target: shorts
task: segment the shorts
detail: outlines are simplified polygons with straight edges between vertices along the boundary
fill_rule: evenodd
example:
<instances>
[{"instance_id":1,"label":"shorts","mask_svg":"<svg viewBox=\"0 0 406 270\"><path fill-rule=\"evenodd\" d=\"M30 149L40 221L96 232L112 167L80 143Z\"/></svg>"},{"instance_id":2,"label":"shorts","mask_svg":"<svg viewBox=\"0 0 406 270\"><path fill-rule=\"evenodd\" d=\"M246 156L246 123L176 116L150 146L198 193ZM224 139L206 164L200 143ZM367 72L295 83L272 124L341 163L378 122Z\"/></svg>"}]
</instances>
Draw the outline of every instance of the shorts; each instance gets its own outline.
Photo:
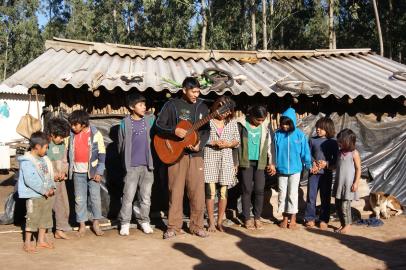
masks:
<instances>
[{"instance_id":1,"label":"shorts","mask_svg":"<svg viewBox=\"0 0 406 270\"><path fill-rule=\"evenodd\" d=\"M54 202L54 197L47 198L43 197L38 197L40 198L35 198L27 199L26 204L27 211L26 216L26 224L25 231L34 232L38 231L38 229L51 229L53 226L52 210Z\"/></svg>"},{"instance_id":2,"label":"shorts","mask_svg":"<svg viewBox=\"0 0 406 270\"><path fill-rule=\"evenodd\" d=\"M228 190L227 192L228 187L224 185L219 185L215 183L207 183L205 184L206 194L206 199L215 199L216 191L216 186L219 186L219 198L223 200L227 199L228 194Z\"/></svg>"}]
</instances>

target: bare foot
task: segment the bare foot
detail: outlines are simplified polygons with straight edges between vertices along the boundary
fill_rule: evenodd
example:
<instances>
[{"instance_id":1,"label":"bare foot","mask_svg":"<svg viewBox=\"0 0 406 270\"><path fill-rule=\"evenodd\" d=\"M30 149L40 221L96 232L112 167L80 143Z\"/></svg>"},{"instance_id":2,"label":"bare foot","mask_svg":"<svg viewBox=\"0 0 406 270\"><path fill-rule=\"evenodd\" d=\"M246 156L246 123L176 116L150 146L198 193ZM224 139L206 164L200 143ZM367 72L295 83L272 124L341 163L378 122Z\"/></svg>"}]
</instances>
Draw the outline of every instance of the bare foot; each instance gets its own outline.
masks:
<instances>
[{"instance_id":1,"label":"bare foot","mask_svg":"<svg viewBox=\"0 0 406 270\"><path fill-rule=\"evenodd\" d=\"M293 230L297 229L297 225L296 221L291 221L288 226L288 228Z\"/></svg>"},{"instance_id":2,"label":"bare foot","mask_svg":"<svg viewBox=\"0 0 406 270\"><path fill-rule=\"evenodd\" d=\"M279 227L282 228L288 228L288 218L286 217L284 217L282 221L282 222L279 223Z\"/></svg>"},{"instance_id":3,"label":"bare foot","mask_svg":"<svg viewBox=\"0 0 406 270\"><path fill-rule=\"evenodd\" d=\"M328 226L329 225L325 222L320 222L319 227L321 230L327 230Z\"/></svg>"},{"instance_id":4,"label":"bare foot","mask_svg":"<svg viewBox=\"0 0 406 270\"><path fill-rule=\"evenodd\" d=\"M86 227L84 221L82 224L81 222L79 228L78 233L78 237L83 237L85 235L86 231Z\"/></svg>"},{"instance_id":5,"label":"bare foot","mask_svg":"<svg viewBox=\"0 0 406 270\"><path fill-rule=\"evenodd\" d=\"M339 233L344 234L346 234L350 231L351 225L345 225L340 231L339 229Z\"/></svg>"},{"instance_id":6,"label":"bare foot","mask_svg":"<svg viewBox=\"0 0 406 270\"><path fill-rule=\"evenodd\" d=\"M308 221L305 223L305 227L309 228L313 228L315 226L315 222L312 220L313 221Z\"/></svg>"},{"instance_id":7,"label":"bare foot","mask_svg":"<svg viewBox=\"0 0 406 270\"><path fill-rule=\"evenodd\" d=\"M216 227L218 231L223 232L225 232L225 230L222 224L223 223L218 223Z\"/></svg>"},{"instance_id":8,"label":"bare foot","mask_svg":"<svg viewBox=\"0 0 406 270\"><path fill-rule=\"evenodd\" d=\"M215 233L216 231L216 226L214 224L210 224L207 230L210 232Z\"/></svg>"},{"instance_id":9,"label":"bare foot","mask_svg":"<svg viewBox=\"0 0 406 270\"><path fill-rule=\"evenodd\" d=\"M56 230L55 235L54 234L55 239L63 239L68 240L70 239L64 232L60 230Z\"/></svg>"},{"instance_id":10,"label":"bare foot","mask_svg":"<svg viewBox=\"0 0 406 270\"><path fill-rule=\"evenodd\" d=\"M36 250L35 246L33 246L30 244L24 243L23 248L24 251L28 253L38 253L37 248Z\"/></svg>"},{"instance_id":11,"label":"bare foot","mask_svg":"<svg viewBox=\"0 0 406 270\"><path fill-rule=\"evenodd\" d=\"M99 223L96 219L94 222L93 220L93 224L92 228L96 236L103 236L104 234L104 233L100 228Z\"/></svg>"}]
</instances>

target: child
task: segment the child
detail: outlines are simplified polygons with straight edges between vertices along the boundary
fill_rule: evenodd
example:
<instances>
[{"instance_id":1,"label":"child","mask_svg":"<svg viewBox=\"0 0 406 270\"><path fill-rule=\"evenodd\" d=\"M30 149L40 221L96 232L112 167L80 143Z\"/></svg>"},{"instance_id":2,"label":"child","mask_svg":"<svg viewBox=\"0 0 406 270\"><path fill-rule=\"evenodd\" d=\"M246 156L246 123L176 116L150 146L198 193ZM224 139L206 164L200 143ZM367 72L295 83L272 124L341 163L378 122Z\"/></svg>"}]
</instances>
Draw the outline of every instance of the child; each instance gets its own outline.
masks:
<instances>
[{"instance_id":1,"label":"child","mask_svg":"<svg viewBox=\"0 0 406 270\"><path fill-rule=\"evenodd\" d=\"M249 109L247 117L238 118L238 124L240 136L239 161L239 167L241 168L242 182L242 208L245 227L250 230L257 229L264 229L260 219L262 213L263 205L265 181L265 170L272 175L275 174L275 168L272 161L273 151L271 141L269 126L269 121L267 117L267 111L265 107L257 105ZM254 221L250 218L252 195L254 190L254 206L253 210L254 216Z\"/></svg>"},{"instance_id":2,"label":"child","mask_svg":"<svg viewBox=\"0 0 406 270\"><path fill-rule=\"evenodd\" d=\"M331 187L332 189L332 170L336 165L338 150L338 146L336 140L333 139L335 132L334 122L329 117L322 117L316 123L316 132L317 136L311 138L309 143L313 162L313 165L310 177L308 181L307 201L305 215L305 222L306 227L315 227L316 211L316 201L318 189L320 189L321 207L321 211L319 219L319 227L324 230L327 229L330 215Z\"/></svg>"},{"instance_id":3,"label":"child","mask_svg":"<svg viewBox=\"0 0 406 270\"><path fill-rule=\"evenodd\" d=\"M54 208L56 228L54 237L57 239L70 239L63 231L70 231L71 227L69 224L69 212L70 212L67 192L65 182L67 179L68 166L67 159L67 148L63 140L69 135L69 124L66 120L59 118L53 118L48 121L46 132L50 139L49 147L47 153L48 158L52 161L54 171L56 188L55 193L55 200L53 210Z\"/></svg>"},{"instance_id":4,"label":"child","mask_svg":"<svg viewBox=\"0 0 406 270\"><path fill-rule=\"evenodd\" d=\"M206 203L209 220L209 232L215 232L217 228L220 232L224 231L222 223L227 204L227 189L236 185L236 180L232 149L238 146L240 141L237 123L234 119L234 110L229 113L221 115L210 121L210 135L204 151L204 171L206 191ZM211 108L211 112L217 111L224 102L232 103L233 101L228 97L224 96L217 99ZM218 214L217 226L215 226L214 219L214 201L216 193L216 185L219 189Z\"/></svg>"},{"instance_id":5,"label":"child","mask_svg":"<svg viewBox=\"0 0 406 270\"><path fill-rule=\"evenodd\" d=\"M120 124L118 143L119 150L123 157L126 174L124 181L124 187L121 210L119 216L121 223L120 235L129 235L129 230L132 213L134 197L138 189L137 201L135 209L139 209L135 213L139 224L144 233L148 234L153 233L150 223L149 215L151 202L151 191L154 179L153 172L153 165L151 149L151 129L154 122L154 116L151 114L146 114L146 98L136 92L128 96L128 104L131 114L122 120Z\"/></svg>"},{"instance_id":6,"label":"child","mask_svg":"<svg viewBox=\"0 0 406 270\"><path fill-rule=\"evenodd\" d=\"M86 230L85 223L88 219L87 210L87 206L88 192L90 196L90 203L93 221L93 231L98 237L104 234L99 225L99 221L102 217L101 208L100 182L104 173L106 152L102 134L93 126L89 125L89 117L88 113L82 110L77 110L72 112L68 119L70 123L72 130L70 135L68 152L69 168L69 179L73 178L75 194L75 209L77 221L80 225L78 233L80 237L84 235Z\"/></svg>"},{"instance_id":7,"label":"child","mask_svg":"<svg viewBox=\"0 0 406 270\"><path fill-rule=\"evenodd\" d=\"M283 219L279 226L282 228L296 229L296 215L298 211L298 192L301 172L303 168L310 169L312 165L308 141L304 133L296 127L296 116L294 108L288 108L282 115L280 119L280 128L275 132L274 139L276 158L276 169L278 173L278 185L279 191L278 202L279 206L278 209L279 213L283 213ZM288 224L290 218L290 224Z\"/></svg>"},{"instance_id":8,"label":"child","mask_svg":"<svg viewBox=\"0 0 406 270\"><path fill-rule=\"evenodd\" d=\"M335 197L337 213L339 217L341 225L336 231L340 233L348 233L352 222L351 215L351 200L358 200L359 196L357 192L361 176L361 161L359 153L355 148L356 140L356 135L351 129L344 129L337 134L337 142L340 149L337 164L335 181L333 189L333 196Z\"/></svg>"},{"instance_id":9,"label":"child","mask_svg":"<svg viewBox=\"0 0 406 270\"><path fill-rule=\"evenodd\" d=\"M27 211L25 229L25 240L23 250L29 253L36 253L36 249L31 244L31 239L33 232L38 232L37 243L36 248L54 248L52 244L47 241L46 236L46 230L52 228L53 223L52 216L53 199L55 187L54 182L54 176L51 161L45 156L48 148L48 139L45 133L41 132L36 132L31 135L29 143L30 151L18 159L20 163L20 169L18 183L18 193L20 198L27 198L26 205Z\"/></svg>"}]
</instances>

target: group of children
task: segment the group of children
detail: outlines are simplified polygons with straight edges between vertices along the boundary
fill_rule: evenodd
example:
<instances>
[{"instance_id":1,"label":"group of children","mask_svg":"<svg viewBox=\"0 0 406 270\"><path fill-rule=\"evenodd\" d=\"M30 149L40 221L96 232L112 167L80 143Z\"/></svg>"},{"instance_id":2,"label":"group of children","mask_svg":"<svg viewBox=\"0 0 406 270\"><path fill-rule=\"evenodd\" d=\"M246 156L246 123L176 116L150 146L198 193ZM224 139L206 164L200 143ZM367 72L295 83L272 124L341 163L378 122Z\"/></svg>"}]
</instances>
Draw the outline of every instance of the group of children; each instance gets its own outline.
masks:
<instances>
[{"instance_id":1,"label":"group of children","mask_svg":"<svg viewBox=\"0 0 406 270\"><path fill-rule=\"evenodd\" d=\"M279 192L278 211L283 214L280 228L295 228L298 209L298 192L302 170L310 170L305 217L305 226L310 227L316 226L316 198L319 189L321 198L320 229L326 229L329 221L331 194L336 198L336 204L341 226L337 231L343 233L348 232L351 222L351 201L357 199L357 190L360 179L360 157L355 147L356 136L350 129L343 129L334 140L335 130L333 121L325 116L316 122L316 136L308 140L303 132L296 127L296 115L294 109L289 108L281 116L279 129L274 132L270 130L268 113L265 107L257 105L250 108L245 116L236 119L233 110L216 116L198 130L199 142L186 148L185 153L177 162L168 166L169 208L167 230L164 234L165 240L183 233L183 196L186 189L190 205L190 233L207 238L208 232L224 231L223 220L227 205L228 190L238 184L237 171L240 175L243 221L246 229L263 229L261 219L266 175L277 175ZM73 111L67 121L56 117L49 121L45 132L34 132L30 139L30 151L20 158L20 169L18 188L20 198L26 198L27 213L26 217L24 251L35 252L37 248L54 248L46 238L46 230L53 227L52 208L55 214L55 239L69 239L65 232L71 230L69 222L69 204L65 181L73 178L74 186L76 220L79 224L78 236L83 236L86 230L85 221L92 220L94 233L99 236L104 235L98 223L102 216L101 211L100 182L104 174L106 151L101 133L89 123L89 115L83 110ZM149 217L151 201L151 191L154 180L154 159L151 141L153 133L184 139L188 131L176 126L181 119L194 123L220 108L225 103L233 103L229 97L223 96L217 99L209 110L199 95L201 86L195 78L187 77L183 83L182 97L172 99L165 104L157 119L146 110L146 99L141 94L133 93L128 96L128 107L132 113L121 121L119 130L118 147L126 174L119 218L120 224L120 235L128 235L133 212L143 232L148 234L153 232ZM218 219L214 219L214 205L216 194L218 194ZM203 229L205 207L208 215L208 230ZM36 248L31 242L33 232L38 232ZM337 170L333 187L333 170Z\"/></svg>"}]
</instances>

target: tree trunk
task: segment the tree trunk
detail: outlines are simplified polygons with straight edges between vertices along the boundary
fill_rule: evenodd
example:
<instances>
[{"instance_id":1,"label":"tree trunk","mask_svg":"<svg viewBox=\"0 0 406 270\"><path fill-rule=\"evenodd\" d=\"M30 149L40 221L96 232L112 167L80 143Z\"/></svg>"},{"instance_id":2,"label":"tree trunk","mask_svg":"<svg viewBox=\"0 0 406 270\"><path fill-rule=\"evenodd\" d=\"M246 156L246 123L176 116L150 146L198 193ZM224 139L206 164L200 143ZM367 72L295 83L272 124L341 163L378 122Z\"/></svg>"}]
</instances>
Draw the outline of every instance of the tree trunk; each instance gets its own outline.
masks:
<instances>
[{"instance_id":1,"label":"tree trunk","mask_svg":"<svg viewBox=\"0 0 406 270\"><path fill-rule=\"evenodd\" d=\"M262 19L263 37L263 49L266 50L267 50L267 24L266 4L266 0L262 0Z\"/></svg>"},{"instance_id":2,"label":"tree trunk","mask_svg":"<svg viewBox=\"0 0 406 270\"><path fill-rule=\"evenodd\" d=\"M393 10L393 0L390 0L388 1L389 5L389 19L387 25L387 33L389 41L388 43L389 49L389 58L392 59L393 57L393 44L392 34L390 30L390 26L391 26L393 20L391 19L394 17Z\"/></svg>"},{"instance_id":3,"label":"tree trunk","mask_svg":"<svg viewBox=\"0 0 406 270\"><path fill-rule=\"evenodd\" d=\"M201 49L204 50L206 49L206 43L207 27L207 23L206 4L206 0L201 0L201 6L202 20L203 18L202 25L201 42Z\"/></svg>"},{"instance_id":4,"label":"tree trunk","mask_svg":"<svg viewBox=\"0 0 406 270\"><path fill-rule=\"evenodd\" d=\"M256 4L255 6L256 1L255 0L251 0L251 26L252 32L251 49L254 50L255 50L257 45L256 30Z\"/></svg>"},{"instance_id":5,"label":"tree trunk","mask_svg":"<svg viewBox=\"0 0 406 270\"><path fill-rule=\"evenodd\" d=\"M9 38L9 32L7 31L6 41L5 52L4 62L4 66L3 81L6 79L7 75L7 70L8 54Z\"/></svg>"},{"instance_id":6,"label":"tree trunk","mask_svg":"<svg viewBox=\"0 0 406 270\"><path fill-rule=\"evenodd\" d=\"M268 5L270 5L269 10L270 8L270 39L269 37L270 43L269 41L270 45L271 50L273 46L273 37L274 31L273 27L274 23L273 25L274 17L274 0L270 0L270 4Z\"/></svg>"},{"instance_id":7,"label":"tree trunk","mask_svg":"<svg viewBox=\"0 0 406 270\"><path fill-rule=\"evenodd\" d=\"M336 0L330 0L329 3L329 49L336 49L335 44L336 44L335 39L334 20L334 1Z\"/></svg>"},{"instance_id":8,"label":"tree trunk","mask_svg":"<svg viewBox=\"0 0 406 270\"><path fill-rule=\"evenodd\" d=\"M378 34L380 46L380 55L382 56L384 55L384 51L383 40L381 28L379 16L377 4L377 2L376 0L372 0L373 4L374 11L375 15L376 22Z\"/></svg>"}]
</instances>

